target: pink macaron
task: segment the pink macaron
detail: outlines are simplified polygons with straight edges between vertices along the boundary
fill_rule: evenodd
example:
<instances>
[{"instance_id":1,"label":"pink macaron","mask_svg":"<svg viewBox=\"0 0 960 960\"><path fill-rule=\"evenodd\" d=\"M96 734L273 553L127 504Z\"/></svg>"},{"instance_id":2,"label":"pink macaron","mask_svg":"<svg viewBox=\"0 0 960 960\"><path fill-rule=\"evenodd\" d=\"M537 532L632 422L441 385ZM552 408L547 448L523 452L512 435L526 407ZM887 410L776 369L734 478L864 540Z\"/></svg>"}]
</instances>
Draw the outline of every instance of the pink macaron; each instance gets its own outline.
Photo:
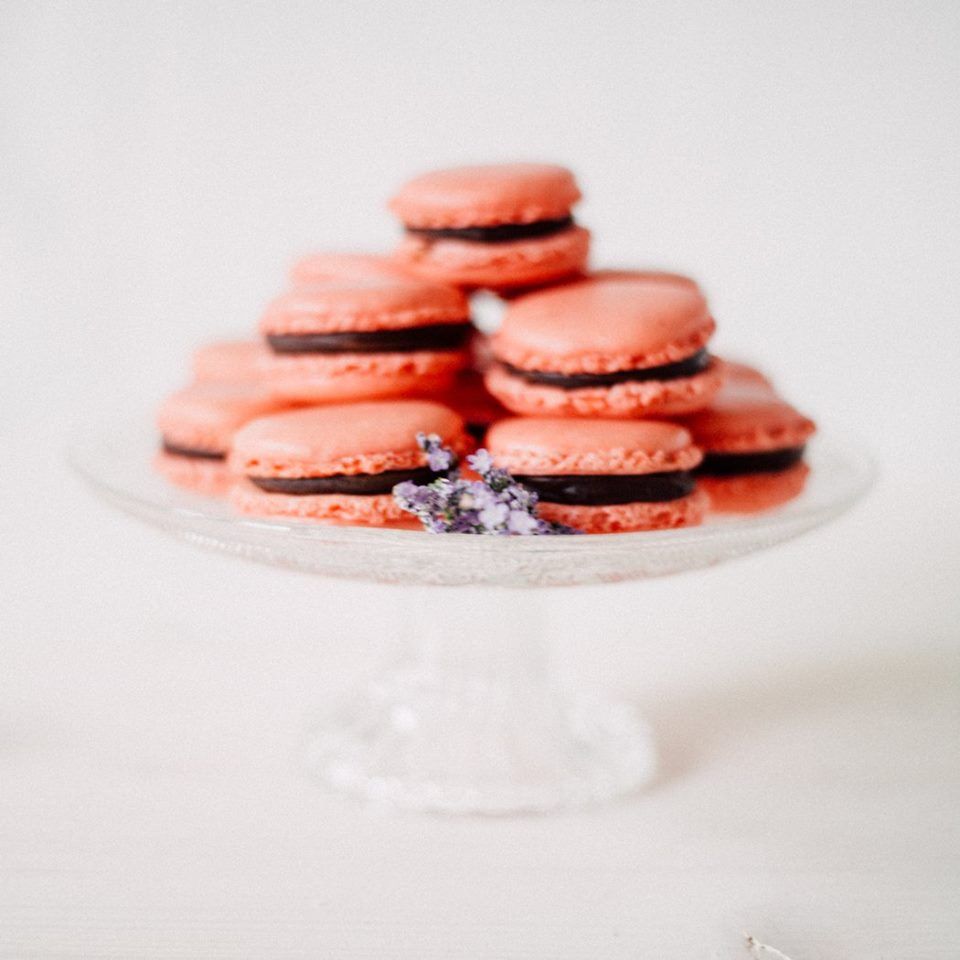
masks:
<instances>
[{"instance_id":1,"label":"pink macaron","mask_svg":"<svg viewBox=\"0 0 960 960\"><path fill-rule=\"evenodd\" d=\"M171 395L162 403L156 418L163 446L154 459L155 468L171 482L190 490L211 495L223 495L233 480L225 461L234 435L244 424L258 417L288 408L290 403L256 384L228 383L196 384Z\"/></svg>"},{"instance_id":2,"label":"pink macaron","mask_svg":"<svg viewBox=\"0 0 960 960\"><path fill-rule=\"evenodd\" d=\"M484 442L495 463L511 472L515 479L537 493L539 516L592 533L610 533L678 527L700 523L707 499L696 487L692 472L702 459L687 430L674 424L650 420L602 420L514 417L494 423Z\"/></svg>"},{"instance_id":3,"label":"pink macaron","mask_svg":"<svg viewBox=\"0 0 960 960\"><path fill-rule=\"evenodd\" d=\"M733 379L727 382L707 408L681 420L705 455L697 472L700 486L710 495L712 509L721 512L754 512L780 505L794 498L803 490L809 470L803 459L805 444L815 431L815 423L776 395L765 382Z\"/></svg>"},{"instance_id":4,"label":"pink macaron","mask_svg":"<svg viewBox=\"0 0 960 960\"><path fill-rule=\"evenodd\" d=\"M229 462L235 472L243 477L232 490L232 502L241 513L261 516L297 518L319 522L374 525L409 523L410 519L395 502L391 491L398 482L410 481L427 483L436 478L416 440L419 433L435 434L458 453L469 447L460 416L439 403L418 399L331 405L287 412L253 421L235 435Z\"/></svg>"},{"instance_id":5,"label":"pink macaron","mask_svg":"<svg viewBox=\"0 0 960 960\"><path fill-rule=\"evenodd\" d=\"M390 208L406 228L406 235L395 254L397 262L416 275L461 286L505 289L543 284L584 270L589 250L589 232L575 224L570 211L581 195L572 173L561 166L512 162L508 164L461 167L427 173L406 183L390 201Z\"/></svg>"},{"instance_id":6,"label":"pink macaron","mask_svg":"<svg viewBox=\"0 0 960 960\"><path fill-rule=\"evenodd\" d=\"M323 402L426 393L446 388L457 371L469 363L468 343L473 331L466 297L456 288L411 279L370 277L293 289L271 302L259 325L274 360L262 364L263 378L274 390L297 399Z\"/></svg>"},{"instance_id":7,"label":"pink macaron","mask_svg":"<svg viewBox=\"0 0 960 960\"><path fill-rule=\"evenodd\" d=\"M660 279L599 278L586 280L527 295L507 307L501 328L492 340L497 363L486 375L487 388L509 409L521 415L620 418L686 414L706 406L722 383L722 365L710 356L705 348L716 326L704 298L696 287Z\"/></svg>"}]
</instances>

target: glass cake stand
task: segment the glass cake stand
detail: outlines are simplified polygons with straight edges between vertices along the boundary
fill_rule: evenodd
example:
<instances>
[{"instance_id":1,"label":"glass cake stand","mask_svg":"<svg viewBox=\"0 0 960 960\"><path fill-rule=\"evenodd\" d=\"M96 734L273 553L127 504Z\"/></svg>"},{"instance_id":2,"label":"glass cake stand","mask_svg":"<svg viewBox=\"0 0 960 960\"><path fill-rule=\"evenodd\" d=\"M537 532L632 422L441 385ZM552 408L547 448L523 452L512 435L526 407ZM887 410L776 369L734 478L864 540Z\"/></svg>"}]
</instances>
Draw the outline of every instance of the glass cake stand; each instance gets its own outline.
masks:
<instances>
[{"instance_id":1,"label":"glass cake stand","mask_svg":"<svg viewBox=\"0 0 960 960\"><path fill-rule=\"evenodd\" d=\"M73 467L99 495L122 510L198 546L326 576L399 584L424 584L447 588L435 592L428 615L409 599L408 630L398 629L406 657L348 700L311 735L309 761L329 785L370 799L421 810L489 814L560 809L606 800L636 790L655 776L656 754L648 728L628 704L560 683L552 671L550 649L530 593L512 589L631 581L703 568L781 543L832 520L853 505L869 487L876 473L870 458L856 447L817 438L809 447L810 478L802 495L779 509L755 516L714 519L697 528L596 536L484 537L260 520L236 516L226 503L176 490L151 471L154 437L106 430L79 441L69 455Z\"/></svg>"}]
</instances>

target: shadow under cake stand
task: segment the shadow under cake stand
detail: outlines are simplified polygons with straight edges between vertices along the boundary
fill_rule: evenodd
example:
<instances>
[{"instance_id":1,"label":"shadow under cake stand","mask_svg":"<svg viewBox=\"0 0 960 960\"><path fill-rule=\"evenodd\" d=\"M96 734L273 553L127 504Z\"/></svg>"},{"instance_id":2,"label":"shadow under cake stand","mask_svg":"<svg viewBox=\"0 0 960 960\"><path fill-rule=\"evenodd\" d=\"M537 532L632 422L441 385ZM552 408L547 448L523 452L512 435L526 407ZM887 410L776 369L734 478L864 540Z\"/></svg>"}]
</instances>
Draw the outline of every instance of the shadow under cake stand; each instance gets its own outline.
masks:
<instances>
[{"instance_id":1,"label":"shadow under cake stand","mask_svg":"<svg viewBox=\"0 0 960 960\"><path fill-rule=\"evenodd\" d=\"M760 515L713 519L696 528L595 536L483 537L260 520L236 516L226 503L178 491L150 471L154 438L106 431L81 441L71 452L72 467L104 498L121 509L197 545L272 564L333 577L442 587L423 611L409 593L406 635L398 637L407 655L374 682L357 691L311 735L309 761L329 785L368 798L420 810L490 814L567 808L610 799L638 789L655 775L656 753L648 728L628 704L559 682L552 667L551 644L536 613L535 592L511 589L631 581L706 567L781 543L824 524L850 508L868 489L875 475L871 459L856 448L817 438L807 449L811 473L803 494L786 506Z\"/></svg>"}]
</instances>

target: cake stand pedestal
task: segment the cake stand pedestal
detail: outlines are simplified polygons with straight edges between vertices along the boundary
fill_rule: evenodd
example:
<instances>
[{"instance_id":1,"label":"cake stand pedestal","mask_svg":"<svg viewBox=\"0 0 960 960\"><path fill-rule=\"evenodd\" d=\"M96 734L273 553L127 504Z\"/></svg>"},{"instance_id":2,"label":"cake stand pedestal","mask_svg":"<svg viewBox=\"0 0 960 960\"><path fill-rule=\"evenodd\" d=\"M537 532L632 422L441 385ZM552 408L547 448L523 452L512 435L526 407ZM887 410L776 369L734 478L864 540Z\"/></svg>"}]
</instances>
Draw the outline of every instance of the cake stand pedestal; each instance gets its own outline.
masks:
<instances>
[{"instance_id":1,"label":"cake stand pedestal","mask_svg":"<svg viewBox=\"0 0 960 960\"><path fill-rule=\"evenodd\" d=\"M537 613L537 597L502 588L459 587L439 592L401 641L403 651L400 660L328 718L310 737L309 760L325 781L352 793L406 807L454 812L506 813L575 806L606 799L638 788L655 774L655 753L649 731L630 706L577 688L565 690L553 664L552 649ZM509 610L509 628L491 629L491 612Z\"/></svg>"},{"instance_id":2,"label":"cake stand pedestal","mask_svg":"<svg viewBox=\"0 0 960 960\"><path fill-rule=\"evenodd\" d=\"M154 438L121 431L104 431L80 441L71 453L71 463L101 496L121 508L192 543L261 561L335 577L437 586L427 610L416 606L417 594L408 593L408 623L397 628L403 655L398 664L358 691L309 734L309 762L327 784L366 798L416 810L495 814L568 808L609 799L638 789L655 775L655 750L647 727L629 705L558 680L536 602L544 594L514 588L628 581L705 567L783 542L833 519L854 504L870 486L875 473L870 459L851 445L833 445L818 438L807 454L812 474L802 495L784 507L761 515L713 520L698 528L600 536L506 537L438 536L422 532L261 521L236 516L225 503L184 493L165 484L149 467Z\"/></svg>"}]
</instances>

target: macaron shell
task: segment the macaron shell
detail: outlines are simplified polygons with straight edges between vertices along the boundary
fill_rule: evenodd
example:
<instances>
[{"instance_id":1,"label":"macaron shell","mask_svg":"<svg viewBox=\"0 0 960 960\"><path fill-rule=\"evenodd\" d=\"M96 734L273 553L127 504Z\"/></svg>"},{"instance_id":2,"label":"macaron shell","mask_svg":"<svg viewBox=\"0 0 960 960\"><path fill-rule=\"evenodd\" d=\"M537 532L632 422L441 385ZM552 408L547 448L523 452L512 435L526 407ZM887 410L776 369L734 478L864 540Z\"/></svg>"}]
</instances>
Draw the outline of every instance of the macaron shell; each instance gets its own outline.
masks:
<instances>
[{"instance_id":1,"label":"macaron shell","mask_svg":"<svg viewBox=\"0 0 960 960\"><path fill-rule=\"evenodd\" d=\"M337 525L393 526L398 525L411 528L410 515L401 509L391 494L367 496L337 494L300 496L270 493L261 490L246 479L240 479L230 490L230 502L240 514L263 517L295 519Z\"/></svg>"},{"instance_id":2,"label":"macaron shell","mask_svg":"<svg viewBox=\"0 0 960 960\"><path fill-rule=\"evenodd\" d=\"M468 303L463 293L451 286L409 279L366 278L345 282L334 282L295 289L277 298L269 305L260 322L260 332L266 335L301 334L339 332L369 332L411 328L428 325L466 322L469 318Z\"/></svg>"},{"instance_id":3,"label":"macaron shell","mask_svg":"<svg viewBox=\"0 0 960 960\"><path fill-rule=\"evenodd\" d=\"M542 502L538 504L538 515L544 519L565 524L587 533L613 533L665 529L697 525L703 521L708 502L708 496L698 489L688 496L671 501L655 503L634 503L599 506L567 505Z\"/></svg>"},{"instance_id":4,"label":"macaron shell","mask_svg":"<svg viewBox=\"0 0 960 960\"><path fill-rule=\"evenodd\" d=\"M416 351L404 353L337 354L275 354L267 349L261 361L260 377L278 395L293 401L319 403L431 394L449 389L456 373L469 363L467 351Z\"/></svg>"},{"instance_id":5,"label":"macaron shell","mask_svg":"<svg viewBox=\"0 0 960 960\"><path fill-rule=\"evenodd\" d=\"M409 234L402 240L395 253L396 261L412 274L426 279L472 288L486 287L496 290L542 284L578 273L585 268L589 252L590 232L578 225L549 236L497 243L483 243L454 239L431 239Z\"/></svg>"},{"instance_id":6,"label":"macaron shell","mask_svg":"<svg viewBox=\"0 0 960 960\"><path fill-rule=\"evenodd\" d=\"M399 266L389 255L380 254L318 252L304 256L294 263L288 274L290 282L296 286L305 286L321 283L351 281L361 279L394 278L404 275Z\"/></svg>"},{"instance_id":7,"label":"macaron shell","mask_svg":"<svg viewBox=\"0 0 960 960\"><path fill-rule=\"evenodd\" d=\"M260 365L265 348L260 340L231 340L229 341L218 341L203 345L196 350L193 356L192 368L195 381L199 383L216 382L246 382L258 379L261 374Z\"/></svg>"},{"instance_id":8,"label":"macaron shell","mask_svg":"<svg viewBox=\"0 0 960 960\"><path fill-rule=\"evenodd\" d=\"M566 373L606 373L659 366L686 359L704 347L716 328L704 298L696 288L661 280L585 280L525 296L507 306L501 327L493 339L493 351L498 358L521 369Z\"/></svg>"},{"instance_id":9,"label":"macaron shell","mask_svg":"<svg viewBox=\"0 0 960 960\"><path fill-rule=\"evenodd\" d=\"M169 482L180 488L203 495L215 497L224 497L237 479L224 461L203 459L172 455L160 451L153 457L153 468Z\"/></svg>"},{"instance_id":10,"label":"macaron shell","mask_svg":"<svg viewBox=\"0 0 960 960\"><path fill-rule=\"evenodd\" d=\"M809 465L800 463L784 471L745 474L740 476L716 477L705 476L698 479L698 486L709 496L711 512L750 514L776 508L794 499L802 493L810 473Z\"/></svg>"},{"instance_id":11,"label":"macaron shell","mask_svg":"<svg viewBox=\"0 0 960 960\"><path fill-rule=\"evenodd\" d=\"M621 383L606 387L592 387L567 390L556 387L532 383L510 374L501 366L495 366L484 375L487 389L515 414L545 417L591 417L625 419L653 416L679 416L697 411L708 405L721 386L723 379L722 365L714 362L704 371L693 376L660 381L638 381Z\"/></svg>"},{"instance_id":12,"label":"macaron shell","mask_svg":"<svg viewBox=\"0 0 960 960\"><path fill-rule=\"evenodd\" d=\"M215 452L226 452L236 431L252 419L291 407L291 401L277 395L261 384L217 383L206 383L192 385L165 398L158 411L156 421L157 427L165 440L180 447Z\"/></svg>"},{"instance_id":13,"label":"macaron shell","mask_svg":"<svg viewBox=\"0 0 960 960\"><path fill-rule=\"evenodd\" d=\"M456 228L513 223L528 223L565 217L581 195L572 173L563 167L545 164L514 163L468 166L425 173L407 182L389 202L390 209L408 227L431 229Z\"/></svg>"},{"instance_id":14,"label":"macaron shell","mask_svg":"<svg viewBox=\"0 0 960 960\"><path fill-rule=\"evenodd\" d=\"M292 411L253 421L236 434L230 458L230 467L240 475L276 478L291 478L365 474L418 468L426 465L426 457L415 441L418 433L435 434L458 452L466 445L462 419L450 409L430 400L399 400L395 401L342 404Z\"/></svg>"},{"instance_id":15,"label":"macaron shell","mask_svg":"<svg viewBox=\"0 0 960 960\"><path fill-rule=\"evenodd\" d=\"M738 453L757 452L802 446L816 430L814 422L762 386L736 384L726 387L716 395L708 408L684 418L683 423L691 432L697 444L706 451Z\"/></svg>"},{"instance_id":16,"label":"macaron shell","mask_svg":"<svg viewBox=\"0 0 960 960\"><path fill-rule=\"evenodd\" d=\"M519 417L503 420L495 424L487 434L485 444L496 464L515 474L570 475L595 474L626 475L693 470L703 457L693 444L689 432L675 424L650 420L581 420Z\"/></svg>"}]
</instances>

